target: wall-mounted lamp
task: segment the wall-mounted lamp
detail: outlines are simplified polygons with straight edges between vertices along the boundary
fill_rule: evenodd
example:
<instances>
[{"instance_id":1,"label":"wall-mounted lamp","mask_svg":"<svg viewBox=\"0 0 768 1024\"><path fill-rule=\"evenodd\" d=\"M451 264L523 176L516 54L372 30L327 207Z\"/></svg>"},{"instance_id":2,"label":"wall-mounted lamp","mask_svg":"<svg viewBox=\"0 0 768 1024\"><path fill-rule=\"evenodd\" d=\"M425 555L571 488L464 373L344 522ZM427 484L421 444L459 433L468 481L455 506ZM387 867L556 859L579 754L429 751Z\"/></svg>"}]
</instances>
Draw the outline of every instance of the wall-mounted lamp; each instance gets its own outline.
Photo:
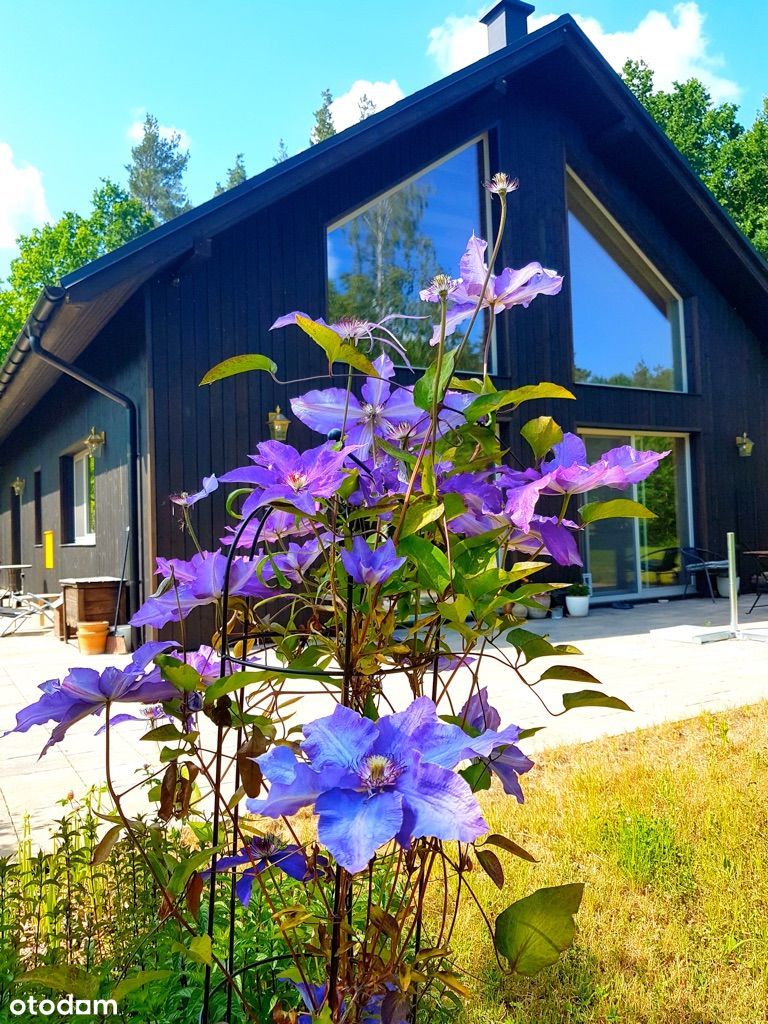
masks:
<instances>
[{"instance_id":1,"label":"wall-mounted lamp","mask_svg":"<svg viewBox=\"0 0 768 1024\"><path fill-rule=\"evenodd\" d=\"M12 490L17 497L21 497L23 493L25 486L25 479L17 476L11 485Z\"/></svg>"},{"instance_id":2,"label":"wall-mounted lamp","mask_svg":"<svg viewBox=\"0 0 768 1024\"><path fill-rule=\"evenodd\" d=\"M96 456L100 454L103 447L106 441L105 431L97 432L95 427L91 427L90 432L83 442L90 455Z\"/></svg>"},{"instance_id":3,"label":"wall-mounted lamp","mask_svg":"<svg viewBox=\"0 0 768 1024\"><path fill-rule=\"evenodd\" d=\"M273 440L285 441L290 424L290 420L281 413L280 407L278 404L274 411L268 413L268 424L270 435Z\"/></svg>"},{"instance_id":4,"label":"wall-mounted lamp","mask_svg":"<svg viewBox=\"0 0 768 1024\"><path fill-rule=\"evenodd\" d=\"M746 431L741 435L736 437L735 441L738 451L739 456L744 457L750 457L752 454L754 443L747 435Z\"/></svg>"}]
</instances>

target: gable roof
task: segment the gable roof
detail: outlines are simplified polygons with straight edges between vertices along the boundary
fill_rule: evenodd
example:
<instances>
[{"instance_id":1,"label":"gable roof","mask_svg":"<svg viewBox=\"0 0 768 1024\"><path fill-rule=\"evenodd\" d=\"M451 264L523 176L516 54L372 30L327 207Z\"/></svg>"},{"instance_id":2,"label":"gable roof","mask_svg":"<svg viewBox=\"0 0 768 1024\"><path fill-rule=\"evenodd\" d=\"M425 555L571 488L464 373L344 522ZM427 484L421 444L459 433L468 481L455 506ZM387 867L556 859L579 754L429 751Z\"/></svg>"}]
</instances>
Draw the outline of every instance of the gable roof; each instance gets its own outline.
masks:
<instances>
[{"instance_id":1,"label":"gable roof","mask_svg":"<svg viewBox=\"0 0 768 1024\"><path fill-rule=\"evenodd\" d=\"M380 145L443 110L512 77L527 73L545 75L546 84L567 114L609 142L612 134L620 141L613 156L625 179L647 194L647 201L667 223L683 225L696 259L747 320L762 330L768 298L768 267L638 101L572 19L567 14L534 33L429 86L323 142L275 166L64 277L60 289L44 289L26 325L45 335L45 347L66 361L74 361L129 298L151 277L195 252L202 243L268 205L363 154L373 143ZM30 357L26 326L0 369L0 440L5 438L57 380L58 371Z\"/></svg>"}]
</instances>

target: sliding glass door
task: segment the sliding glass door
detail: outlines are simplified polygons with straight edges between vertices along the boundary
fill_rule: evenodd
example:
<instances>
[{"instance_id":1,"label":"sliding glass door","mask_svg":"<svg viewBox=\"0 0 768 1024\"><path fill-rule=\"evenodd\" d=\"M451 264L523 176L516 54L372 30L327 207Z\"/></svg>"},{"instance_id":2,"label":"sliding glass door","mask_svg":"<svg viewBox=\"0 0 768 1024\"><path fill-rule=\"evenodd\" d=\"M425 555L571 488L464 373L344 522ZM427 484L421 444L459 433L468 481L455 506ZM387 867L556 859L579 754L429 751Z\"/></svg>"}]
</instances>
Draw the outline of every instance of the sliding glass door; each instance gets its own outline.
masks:
<instances>
[{"instance_id":1,"label":"sliding glass door","mask_svg":"<svg viewBox=\"0 0 768 1024\"><path fill-rule=\"evenodd\" d=\"M688 437L681 434L659 435L647 433L594 433L584 431L584 438L589 462L594 462L607 450L623 445L630 445L642 451L670 451L669 455L645 481L623 492L607 487L598 488L584 496L585 501L607 500L623 496L639 501L656 514L656 518L649 520L618 519L601 521L590 526L586 532L586 570L591 572L594 596L640 597L675 592L684 584L681 572L680 548L691 543L690 468Z\"/></svg>"}]
</instances>

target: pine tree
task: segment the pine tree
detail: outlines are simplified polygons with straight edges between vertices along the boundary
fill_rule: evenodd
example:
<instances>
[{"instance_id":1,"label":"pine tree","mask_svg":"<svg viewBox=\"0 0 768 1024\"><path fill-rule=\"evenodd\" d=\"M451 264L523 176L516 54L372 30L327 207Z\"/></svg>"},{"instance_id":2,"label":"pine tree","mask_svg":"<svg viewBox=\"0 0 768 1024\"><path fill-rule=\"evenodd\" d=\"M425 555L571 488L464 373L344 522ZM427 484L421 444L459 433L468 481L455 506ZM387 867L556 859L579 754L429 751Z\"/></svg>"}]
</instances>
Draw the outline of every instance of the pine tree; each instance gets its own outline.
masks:
<instances>
[{"instance_id":1,"label":"pine tree","mask_svg":"<svg viewBox=\"0 0 768 1024\"><path fill-rule=\"evenodd\" d=\"M226 179L224 184L217 182L213 196L217 196L242 183L247 179L247 175L244 160L244 153L237 153L234 165L228 169Z\"/></svg>"},{"instance_id":2,"label":"pine tree","mask_svg":"<svg viewBox=\"0 0 768 1024\"><path fill-rule=\"evenodd\" d=\"M126 165L129 176L128 183L131 195L140 201L145 210L158 222L165 222L190 208L183 179L189 159L189 153L181 149L181 135L174 131L169 138L162 138L157 118L147 113L143 127L143 139L131 150L131 163Z\"/></svg>"},{"instance_id":3,"label":"pine tree","mask_svg":"<svg viewBox=\"0 0 768 1024\"><path fill-rule=\"evenodd\" d=\"M322 104L314 113L315 123L310 136L310 144L313 145L326 140L336 134L331 108L333 97L330 89L326 89L321 92Z\"/></svg>"},{"instance_id":4,"label":"pine tree","mask_svg":"<svg viewBox=\"0 0 768 1024\"><path fill-rule=\"evenodd\" d=\"M279 140L278 150L276 155L273 159L273 163L276 164L283 162L289 158L289 154L284 139Z\"/></svg>"}]
</instances>

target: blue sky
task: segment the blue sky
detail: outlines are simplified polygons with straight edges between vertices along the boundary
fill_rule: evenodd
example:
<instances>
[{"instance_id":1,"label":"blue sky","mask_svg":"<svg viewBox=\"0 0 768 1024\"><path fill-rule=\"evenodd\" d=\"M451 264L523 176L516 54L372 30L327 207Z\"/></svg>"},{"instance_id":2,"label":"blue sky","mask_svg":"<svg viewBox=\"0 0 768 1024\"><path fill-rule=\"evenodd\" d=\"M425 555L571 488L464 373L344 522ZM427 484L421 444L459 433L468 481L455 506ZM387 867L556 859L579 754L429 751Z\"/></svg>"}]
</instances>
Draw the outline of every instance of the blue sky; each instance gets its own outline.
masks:
<instances>
[{"instance_id":1,"label":"blue sky","mask_svg":"<svg viewBox=\"0 0 768 1024\"><path fill-rule=\"evenodd\" d=\"M69 209L87 211L90 193L102 176L124 181L133 128L147 110L182 132L191 156L187 181L192 203L205 201L238 152L244 152L249 175L270 165L282 136L291 154L305 147L322 88L328 87L339 100L335 113L342 123L355 113L357 95L364 90L382 106L481 56L484 35L476 27L476 16L490 5L462 0L389 0L383 5L350 0L296 0L278 5L261 0L162 0L71 0L65 5L48 0L26 3L0 0L0 277L7 271L15 234ZM768 86L762 41L768 37L768 5L748 0L649 3L636 0L574 0L573 5L540 1L533 27L567 10L580 17L586 31L615 64L628 54L647 57L662 81L698 75L708 81L716 97L740 103L744 120L751 121Z\"/></svg>"}]
</instances>

